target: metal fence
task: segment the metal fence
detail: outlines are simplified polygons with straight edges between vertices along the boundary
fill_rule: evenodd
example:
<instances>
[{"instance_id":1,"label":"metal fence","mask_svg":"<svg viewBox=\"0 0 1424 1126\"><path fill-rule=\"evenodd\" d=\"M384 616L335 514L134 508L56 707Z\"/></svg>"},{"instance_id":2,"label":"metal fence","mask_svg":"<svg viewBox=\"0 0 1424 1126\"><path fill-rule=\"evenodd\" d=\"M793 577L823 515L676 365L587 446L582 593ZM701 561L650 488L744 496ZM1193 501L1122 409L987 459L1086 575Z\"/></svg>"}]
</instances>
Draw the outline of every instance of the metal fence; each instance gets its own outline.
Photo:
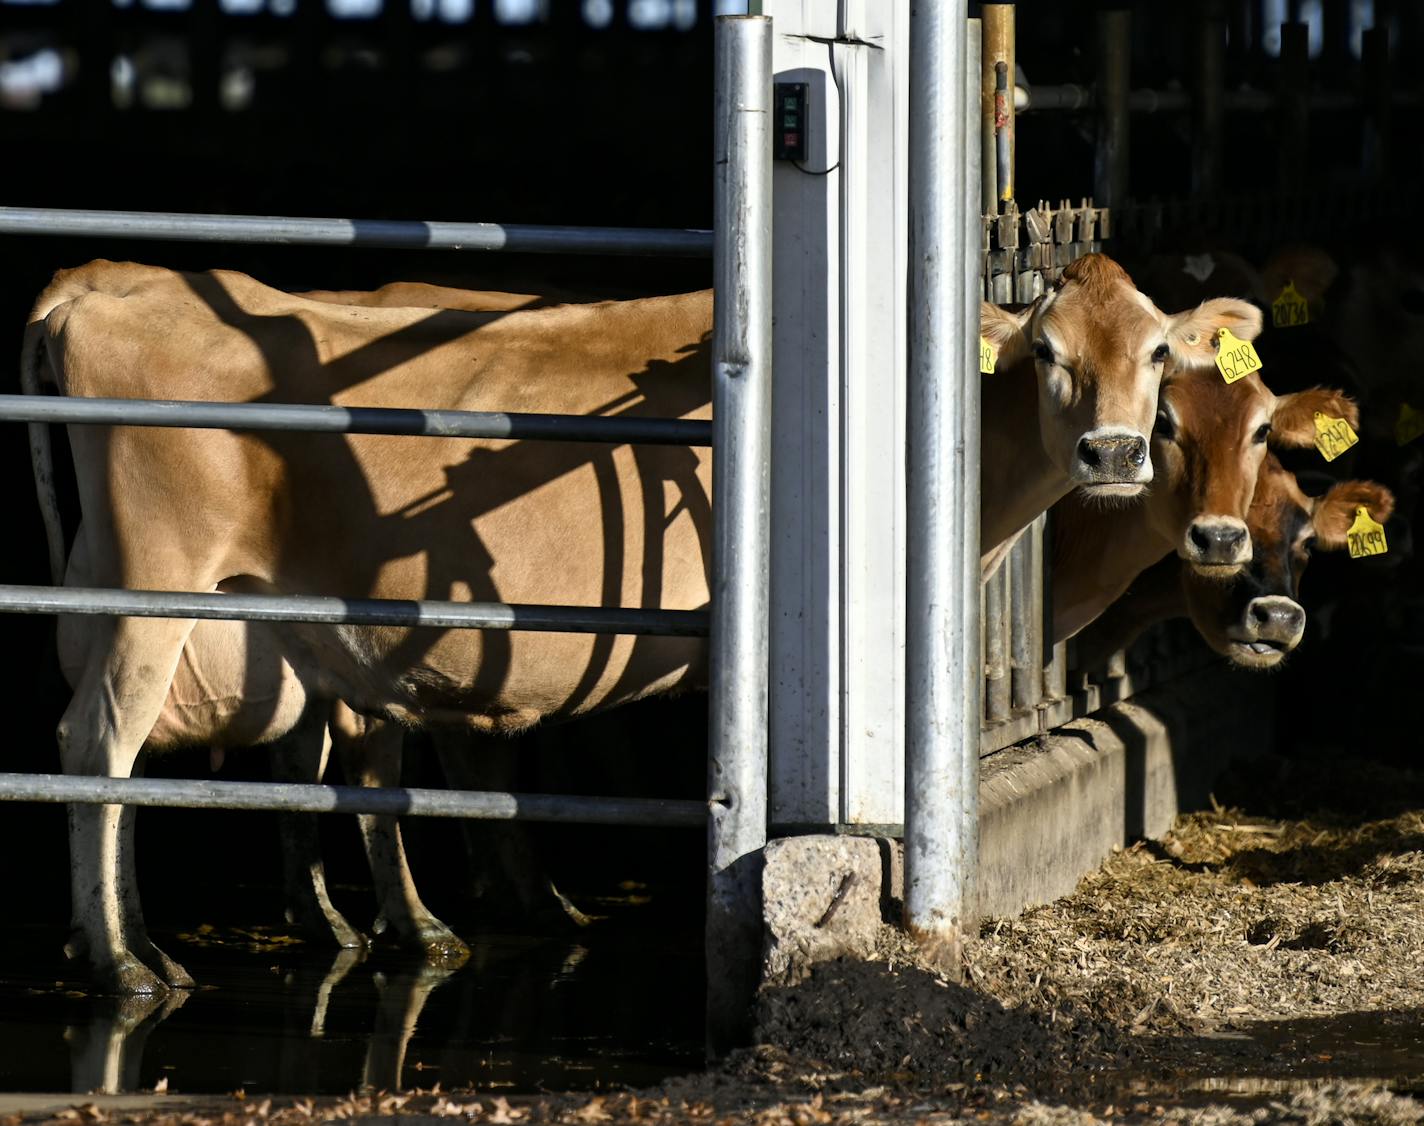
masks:
<instances>
[{"instance_id":1,"label":"metal fence","mask_svg":"<svg viewBox=\"0 0 1424 1126\"><path fill-rule=\"evenodd\" d=\"M770 343L770 19L730 16L716 21L715 232L524 227L2 208L0 232L33 235L615 254L713 255L716 295L712 353L713 421L466 412L0 396L0 419L88 425L164 426L593 442L716 445L711 613L687 611L82 589L0 586L0 612L66 613L674 635L710 635L710 785L707 803L521 794L0 774L0 800L355 812L664 826L707 825L709 833L709 1021L714 1044L733 1036L759 955L759 887L748 879L748 858L765 844Z\"/></svg>"}]
</instances>

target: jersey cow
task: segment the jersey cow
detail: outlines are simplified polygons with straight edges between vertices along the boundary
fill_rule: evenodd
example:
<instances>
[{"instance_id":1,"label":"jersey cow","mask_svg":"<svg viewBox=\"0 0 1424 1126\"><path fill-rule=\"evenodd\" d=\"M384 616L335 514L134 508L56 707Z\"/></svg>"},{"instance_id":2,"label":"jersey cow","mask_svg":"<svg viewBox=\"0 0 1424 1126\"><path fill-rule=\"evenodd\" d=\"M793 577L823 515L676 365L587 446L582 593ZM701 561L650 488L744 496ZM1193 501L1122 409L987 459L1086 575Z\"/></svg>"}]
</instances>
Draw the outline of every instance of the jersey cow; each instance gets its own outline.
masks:
<instances>
[{"instance_id":1,"label":"jersey cow","mask_svg":"<svg viewBox=\"0 0 1424 1126\"><path fill-rule=\"evenodd\" d=\"M1144 572L1116 603L1077 638L1079 665L1089 669L1130 643L1152 623L1188 616L1201 637L1212 649L1243 669L1266 670L1277 666L1302 641L1306 613L1297 600L1304 571L1313 552L1345 550L1357 507L1365 507L1376 521L1383 523L1394 513L1394 497L1388 489L1373 481L1350 480L1336 484L1318 498L1305 495L1295 476L1268 451L1261 467L1246 522L1254 545L1251 562L1226 582L1205 576L1176 557L1166 558Z\"/></svg>"},{"instance_id":2,"label":"jersey cow","mask_svg":"<svg viewBox=\"0 0 1424 1126\"><path fill-rule=\"evenodd\" d=\"M695 609L708 603L710 455L705 450L374 436L325 437L75 426L69 429L82 510L84 581L140 589L329 593L350 597L475 599ZM64 393L79 396L321 403L707 418L711 293L501 313L333 305L284 294L234 273L186 274L134 265L95 263L60 275L40 297L27 334L26 355ZM705 680L705 646L697 640L283 624L266 630L282 662L308 693L397 721L511 732ZM60 618L61 649L79 657L75 693L57 732L67 772L127 776L147 738L186 726L170 693L196 625L191 620ZM70 814L74 922L99 982L118 992L144 992L190 979L146 939L117 807L75 807ZM269 739L297 720L283 705L280 676L240 653L244 705L267 679L272 701L254 734Z\"/></svg>"},{"instance_id":3,"label":"jersey cow","mask_svg":"<svg viewBox=\"0 0 1424 1126\"><path fill-rule=\"evenodd\" d=\"M1127 273L1111 259L1094 253L1067 265L1056 287L1019 313L986 304L981 309L981 333L998 351L996 371L983 382L981 497L981 575L989 576L1027 525L1073 489L1093 501L1110 502L1138 497L1154 477L1149 445L1163 373L1214 367L1216 334L1225 327L1242 340L1254 339L1261 327L1261 312L1248 302L1221 297L1181 313L1166 315L1136 288Z\"/></svg>"},{"instance_id":4,"label":"jersey cow","mask_svg":"<svg viewBox=\"0 0 1424 1126\"><path fill-rule=\"evenodd\" d=\"M1360 419L1354 403L1338 391L1318 388L1281 396L1274 395L1255 373L1228 386L1214 369L1170 375L1163 383L1151 447L1156 479L1146 499L1136 506L1105 508L1070 494L1053 508L1053 641L1069 639L1107 609L1142 571L1173 551L1199 576L1215 582L1231 577L1252 561L1254 539L1248 529L1248 515L1267 448L1309 448L1315 443L1315 413L1345 418L1355 427Z\"/></svg>"}]
</instances>

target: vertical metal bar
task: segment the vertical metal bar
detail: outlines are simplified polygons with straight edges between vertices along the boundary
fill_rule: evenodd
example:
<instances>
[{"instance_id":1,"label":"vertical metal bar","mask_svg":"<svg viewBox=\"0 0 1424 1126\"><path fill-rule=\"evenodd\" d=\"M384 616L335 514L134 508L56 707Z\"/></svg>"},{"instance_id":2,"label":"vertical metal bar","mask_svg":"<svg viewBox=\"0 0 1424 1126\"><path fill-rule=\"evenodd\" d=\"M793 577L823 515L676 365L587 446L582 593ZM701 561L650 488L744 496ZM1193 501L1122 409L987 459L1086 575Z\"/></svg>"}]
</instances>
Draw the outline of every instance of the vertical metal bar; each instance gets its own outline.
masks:
<instances>
[{"instance_id":1,"label":"vertical metal bar","mask_svg":"<svg viewBox=\"0 0 1424 1126\"><path fill-rule=\"evenodd\" d=\"M1194 193L1209 193L1218 190L1222 180L1225 70L1225 25L1222 0L1198 0L1193 86L1192 133L1192 185Z\"/></svg>"},{"instance_id":2,"label":"vertical metal bar","mask_svg":"<svg viewBox=\"0 0 1424 1126\"><path fill-rule=\"evenodd\" d=\"M1308 82L1308 25L1301 22L1287 22L1280 26L1281 45L1277 107L1276 137L1279 157L1278 172L1278 189L1284 193L1297 194L1305 182L1309 127Z\"/></svg>"},{"instance_id":3,"label":"vertical metal bar","mask_svg":"<svg viewBox=\"0 0 1424 1126\"><path fill-rule=\"evenodd\" d=\"M986 95L990 98L993 133L993 167L994 199L999 202L1015 199L1015 172L1016 148L1014 94L1015 84L1015 5L1010 3L982 5L981 102ZM983 162L987 169L991 153L984 152ZM981 183L989 173L981 169Z\"/></svg>"},{"instance_id":4,"label":"vertical metal bar","mask_svg":"<svg viewBox=\"0 0 1424 1126\"><path fill-rule=\"evenodd\" d=\"M1011 556L1013 571L1012 588L1012 704L1016 712L1028 712L1037 707L1042 698L1044 657L1042 624L1043 602L1043 517L1039 517L1020 539Z\"/></svg>"},{"instance_id":5,"label":"vertical metal bar","mask_svg":"<svg viewBox=\"0 0 1424 1126\"><path fill-rule=\"evenodd\" d=\"M983 607L985 720L995 725L1009 718L1011 681L1009 668L1008 613L1009 594L1008 585L1009 564L1005 561L983 585Z\"/></svg>"},{"instance_id":6,"label":"vertical metal bar","mask_svg":"<svg viewBox=\"0 0 1424 1126\"><path fill-rule=\"evenodd\" d=\"M1366 120L1363 136L1362 164L1366 177L1376 183L1384 182L1389 176L1389 149L1392 93L1388 26L1377 25L1363 31L1361 57Z\"/></svg>"},{"instance_id":7,"label":"vertical metal bar","mask_svg":"<svg viewBox=\"0 0 1424 1126\"><path fill-rule=\"evenodd\" d=\"M997 215L998 187L996 161L995 103L996 75L994 63L990 56L981 20L969 21L979 29L981 48L978 60L980 76L980 126L981 212L987 216ZM975 60L970 58L969 65L973 65Z\"/></svg>"},{"instance_id":8,"label":"vertical metal bar","mask_svg":"<svg viewBox=\"0 0 1424 1126\"><path fill-rule=\"evenodd\" d=\"M1131 49L1131 10L1111 10L1099 12L1097 18L1097 70L1096 103L1097 128L1094 170L1094 203L1100 207L1117 208L1125 202L1129 164L1130 122L1129 102Z\"/></svg>"},{"instance_id":9,"label":"vertical metal bar","mask_svg":"<svg viewBox=\"0 0 1424 1126\"><path fill-rule=\"evenodd\" d=\"M910 21L908 394L907 399L907 695L905 837L905 918L908 929L949 969L957 970L961 936L973 917L976 868L981 671L979 643L979 380L976 361L978 306L976 287L979 224L972 203L980 184L971 108L978 82L967 60L978 56L975 29L966 23L966 0L912 0Z\"/></svg>"},{"instance_id":10,"label":"vertical metal bar","mask_svg":"<svg viewBox=\"0 0 1424 1126\"><path fill-rule=\"evenodd\" d=\"M761 945L760 871L766 836L768 698L769 477L771 378L771 19L760 16L718 18L715 37L715 120L713 395L714 417L714 516L709 757L709 877L706 928L709 1050L717 1054L749 1035L751 999L757 983Z\"/></svg>"}]
</instances>

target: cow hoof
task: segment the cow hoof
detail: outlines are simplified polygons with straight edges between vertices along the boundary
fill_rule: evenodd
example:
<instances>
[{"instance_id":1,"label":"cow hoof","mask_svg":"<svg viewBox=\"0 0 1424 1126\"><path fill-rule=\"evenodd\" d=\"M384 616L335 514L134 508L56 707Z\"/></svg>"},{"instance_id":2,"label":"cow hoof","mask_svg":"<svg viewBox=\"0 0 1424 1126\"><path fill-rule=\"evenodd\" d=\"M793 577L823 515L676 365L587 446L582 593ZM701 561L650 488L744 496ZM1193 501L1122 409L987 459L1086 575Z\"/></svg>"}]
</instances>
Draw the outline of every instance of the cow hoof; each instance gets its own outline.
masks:
<instances>
[{"instance_id":1,"label":"cow hoof","mask_svg":"<svg viewBox=\"0 0 1424 1126\"><path fill-rule=\"evenodd\" d=\"M424 929L414 941L422 948L426 964L431 967L451 970L459 968L465 964L471 955L471 950L466 944L445 927Z\"/></svg>"},{"instance_id":2,"label":"cow hoof","mask_svg":"<svg viewBox=\"0 0 1424 1126\"><path fill-rule=\"evenodd\" d=\"M95 984L103 992L119 995L139 995L162 994L168 992L169 987L159 976L137 959L131 958L107 967L97 968L95 972Z\"/></svg>"}]
</instances>

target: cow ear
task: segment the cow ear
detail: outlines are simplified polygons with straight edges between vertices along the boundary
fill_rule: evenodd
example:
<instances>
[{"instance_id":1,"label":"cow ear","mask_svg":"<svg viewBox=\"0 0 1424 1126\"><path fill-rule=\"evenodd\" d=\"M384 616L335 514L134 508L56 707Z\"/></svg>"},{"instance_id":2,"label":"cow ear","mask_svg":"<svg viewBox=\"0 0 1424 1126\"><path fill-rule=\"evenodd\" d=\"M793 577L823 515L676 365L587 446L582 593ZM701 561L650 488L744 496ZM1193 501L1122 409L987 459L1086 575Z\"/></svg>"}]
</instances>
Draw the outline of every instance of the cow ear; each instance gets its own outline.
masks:
<instances>
[{"instance_id":1,"label":"cow ear","mask_svg":"<svg viewBox=\"0 0 1424 1126\"><path fill-rule=\"evenodd\" d=\"M1214 298L1204 302L1195 309L1169 316L1166 325L1167 339L1177 366L1184 370L1209 368L1214 364L1217 352L1215 339L1220 329L1227 328L1239 339L1246 341L1254 339L1262 329L1262 315L1260 309L1248 302L1237 298Z\"/></svg>"},{"instance_id":2,"label":"cow ear","mask_svg":"<svg viewBox=\"0 0 1424 1126\"><path fill-rule=\"evenodd\" d=\"M1277 397L1271 422L1271 444L1277 448L1308 448L1315 443L1316 431L1313 417L1318 413L1333 418L1344 418L1356 432L1359 426L1359 409L1354 400L1341 391L1325 388L1315 388Z\"/></svg>"},{"instance_id":3,"label":"cow ear","mask_svg":"<svg viewBox=\"0 0 1424 1126\"><path fill-rule=\"evenodd\" d=\"M1029 353L1029 342L1025 332L1036 306L1032 304L1019 311L1007 310L986 301L981 301L981 336L992 344L997 352L996 368L1001 370L1011 366Z\"/></svg>"},{"instance_id":4,"label":"cow ear","mask_svg":"<svg viewBox=\"0 0 1424 1126\"><path fill-rule=\"evenodd\" d=\"M1288 283L1292 283L1300 294L1306 298L1313 315L1320 313L1326 293L1338 275L1339 267L1330 255L1318 247L1306 245L1284 247L1276 251L1264 265L1261 274L1268 301L1274 300Z\"/></svg>"},{"instance_id":5,"label":"cow ear","mask_svg":"<svg viewBox=\"0 0 1424 1126\"><path fill-rule=\"evenodd\" d=\"M1318 548L1322 550L1340 550L1348 546L1347 534L1355 519L1358 507L1366 508L1371 518L1379 524L1384 524L1394 512L1395 500L1390 490L1376 482L1353 480L1337 484L1315 502L1312 521Z\"/></svg>"}]
</instances>

